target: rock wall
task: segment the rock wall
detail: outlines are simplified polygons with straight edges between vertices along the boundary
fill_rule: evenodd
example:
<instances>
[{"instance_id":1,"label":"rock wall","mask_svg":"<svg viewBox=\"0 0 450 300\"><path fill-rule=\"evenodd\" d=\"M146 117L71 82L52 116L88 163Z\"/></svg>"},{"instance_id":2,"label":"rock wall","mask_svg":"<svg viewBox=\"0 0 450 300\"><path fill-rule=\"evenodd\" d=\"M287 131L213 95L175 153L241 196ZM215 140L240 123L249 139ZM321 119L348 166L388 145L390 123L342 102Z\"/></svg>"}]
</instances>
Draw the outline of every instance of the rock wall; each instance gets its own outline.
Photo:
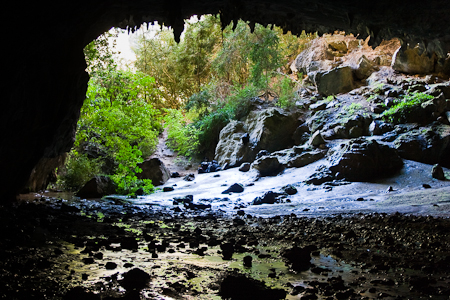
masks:
<instances>
[{"instance_id":1,"label":"rock wall","mask_svg":"<svg viewBox=\"0 0 450 300\"><path fill-rule=\"evenodd\" d=\"M82 49L93 39L113 26L134 28L144 22L157 21L173 27L176 36L180 36L183 26L183 19L195 14L220 13L224 25L239 18L263 24L276 24L295 33L303 31L323 33L344 30L364 38L370 35L372 43L376 44L387 38L397 36L406 39L414 37L425 41L439 39L444 49L448 49L448 42L450 2L439 0L408 2L398 0L362 1L358 2L347 0L301 0L297 1L237 0L192 1L120 0L80 0L58 2L42 1L26 3L17 1L8 3L2 13L2 22L6 31L3 70L2 106L0 120L2 139L0 150L0 163L2 188L0 192L1 199L12 199L26 182L31 171L42 157L53 158L68 150L72 146L76 124L87 86L88 76L84 71L85 65Z\"/></svg>"}]
</instances>

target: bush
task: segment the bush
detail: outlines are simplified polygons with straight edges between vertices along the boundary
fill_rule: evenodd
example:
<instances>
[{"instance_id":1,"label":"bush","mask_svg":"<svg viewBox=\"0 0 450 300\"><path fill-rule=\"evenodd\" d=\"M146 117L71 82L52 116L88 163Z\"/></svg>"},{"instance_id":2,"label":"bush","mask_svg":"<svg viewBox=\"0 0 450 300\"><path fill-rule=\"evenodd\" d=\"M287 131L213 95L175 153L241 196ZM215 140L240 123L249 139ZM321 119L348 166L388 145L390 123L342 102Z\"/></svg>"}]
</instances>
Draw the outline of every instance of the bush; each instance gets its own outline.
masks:
<instances>
[{"instance_id":1,"label":"bush","mask_svg":"<svg viewBox=\"0 0 450 300\"><path fill-rule=\"evenodd\" d=\"M57 186L65 190L73 191L77 191L82 187L92 178L96 175L101 174L101 164L98 159L92 159L88 158L86 154L79 154L76 150L72 150L69 155L64 166L58 173L60 174L58 177Z\"/></svg>"},{"instance_id":2,"label":"bush","mask_svg":"<svg viewBox=\"0 0 450 300\"><path fill-rule=\"evenodd\" d=\"M181 155L185 156L190 157L197 153L199 144L198 137L198 129L191 123L189 121L183 114L181 110L171 109L166 109L166 115L164 118L165 122L165 126L168 131L168 146L173 150L177 151Z\"/></svg>"},{"instance_id":3,"label":"bush","mask_svg":"<svg viewBox=\"0 0 450 300\"><path fill-rule=\"evenodd\" d=\"M276 105L282 108L287 109L292 109L296 107L296 103L297 99L295 91L295 83L288 77L284 76L281 79L277 78L278 79L274 85L274 89L277 93L278 97Z\"/></svg>"},{"instance_id":4,"label":"bush","mask_svg":"<svg viewBox=\"0 0 450 300\"><path fill-rule=\"evenodd\" d=\"M433 96L420 92L413 92L412 94L408 94L397 100L396 104L392 107L381 114L382 118L387 121L397 124L410 121L409 119L411 115L421 109L421 104L429 100L433 99ZM413 121L419 121L418 119Z\"/></svg>"}]
</instances>

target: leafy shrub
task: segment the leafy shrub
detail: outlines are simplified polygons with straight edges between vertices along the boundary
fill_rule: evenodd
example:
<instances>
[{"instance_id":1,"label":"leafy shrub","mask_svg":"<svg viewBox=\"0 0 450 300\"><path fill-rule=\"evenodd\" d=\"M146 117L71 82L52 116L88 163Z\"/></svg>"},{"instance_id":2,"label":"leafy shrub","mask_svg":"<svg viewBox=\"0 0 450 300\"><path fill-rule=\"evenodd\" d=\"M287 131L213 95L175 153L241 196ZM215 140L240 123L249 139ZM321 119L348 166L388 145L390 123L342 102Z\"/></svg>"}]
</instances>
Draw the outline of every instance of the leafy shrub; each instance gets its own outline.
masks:
<instances>
[{"instance_id":1,"label":"leafy shrub","mask_svg":"<svg viewBox=\"0 0 450 300\"><path fill-rule=\"evenodd\" d=\"M167 114L164 118L165 122L165 126L168 131L168 146L172 149L176 151L181 155L190 157L197 153L199 144L198 137L199 132L197 128L191 123L189 121L183 114L181 110L171 109L166 109Z\"/></svg>"},{"instance_id":2,"label":"leafy shrub","mask_svg":"<svg viewBox=\"0 0 450 300\"><path fill-rule=\"evenodd\" d=\"M288 77L284 77L280 80L279 80L275 83L274 88L278 95L278 99L276 105L282 108L287 109L291 109L296 107L296 103L297 99L296 94L294 89L295 87L295 83Z\"/></svg>"},{"instance_id":3,"label":"leafy shrub","mask_svg":"<svg viewBox=\"0 0 450 300\"><path fill-rule=\"evenodd\" d=\"M65 164L62 169L57 173L61 174L58 177L57 186L66 190L73 191L77 191L82 187L92 178L96 175L101 173L101 163L96 159L92 159L88 158L86 154L79 154L76 150L72 150L69 154Z\"/></svg>"},{"instance_id":4,"label":"leafy shrub","mask_svg":"<svg viewBox=\"0 0 450 300\"><path fill-rule=\"evenodd\" d=\"M417 111L421 109L421 104L429 100L433 99L433 96L420 92L414 92L404 96L400 99L397 99L396 104L389 109L383 112L381 116L385 121L389 121L396 124L404 122L407 122L410 115Z\"/></svg>"}]
</instances>

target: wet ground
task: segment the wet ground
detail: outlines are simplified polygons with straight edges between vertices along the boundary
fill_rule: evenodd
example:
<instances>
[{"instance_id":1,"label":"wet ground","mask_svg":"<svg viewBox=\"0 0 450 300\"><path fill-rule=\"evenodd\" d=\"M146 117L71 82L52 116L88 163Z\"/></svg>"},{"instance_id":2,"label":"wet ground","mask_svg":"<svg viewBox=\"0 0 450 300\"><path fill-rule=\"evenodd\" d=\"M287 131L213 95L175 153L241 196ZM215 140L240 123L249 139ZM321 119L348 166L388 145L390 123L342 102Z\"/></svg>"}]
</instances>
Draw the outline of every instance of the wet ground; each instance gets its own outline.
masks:
<instances>
[{"instance_id":1,"label":"wet ground","mask_svg":"<svg viewBox=\"0 0 450 300\"><path fill-rule=\"evenodd\" d=\"M7 299L448 299L450 295L450 226L448 202L450 198L449 182L432 179L430 175L431 166L405 160L405 167L398 176L370 183L356 183L334 186L313 186L300 183L316 165L286 171L283 176L256 179L255 173L241 173L235 169L215 173L196 175L194 181L170 180L166 186L176 185L174 191L157 193L137 199L110 197L89 200L72 198L70 194L30 194L17 203L3 206L0 210L1 233L0 244L0 298ZM250 205L254 198L270 190L275 191L288 184L293 184L299 192L274 204ZM192 193L196 205L174 204L172 199ZM222 194L223 190L236 182L245 185L242 193Z\"/></svg>"}]
</instances>

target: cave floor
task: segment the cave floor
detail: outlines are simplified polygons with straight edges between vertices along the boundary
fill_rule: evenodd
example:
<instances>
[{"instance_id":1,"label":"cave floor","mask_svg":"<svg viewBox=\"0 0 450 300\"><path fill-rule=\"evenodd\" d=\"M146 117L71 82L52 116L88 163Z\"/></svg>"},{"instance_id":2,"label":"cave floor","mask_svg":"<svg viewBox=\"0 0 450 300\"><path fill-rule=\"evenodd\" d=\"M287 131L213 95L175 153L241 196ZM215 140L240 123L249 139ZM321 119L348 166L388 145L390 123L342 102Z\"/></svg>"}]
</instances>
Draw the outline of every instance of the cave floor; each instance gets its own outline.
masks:
<instances>
[{"instance_id":1,"label":"cave floor","mask_svg":"<svg viewBox=\"0 0 450 300\"><path fill-rule=\"evenodd\" d=\"M233 169L216 173L196 175L195 181L169 180L167 186L176 184L174 192L160 192L133 200L114 196L99 199L71 199L70 195L32 194L13 204L5 205L0 209L1 234L0 245L0 298L7 299L307 299L448 299L450 295L450 255L449 182L432 179L430 175L431 166L405 160L405 166L397 176L369 183L353 183L335 186L307 186L300 183L308 174L308 168L287 170L283 176L255 179L254 174L238 172ZM275 204L249 205L253 198L270 190L277 191L286 184L294 184L299 192ZM195 204L211 204L211 209L193 209L172 203L172 198L193 194ZM245 186L244 192L228 195L221 194L225 187L237 182ZM285 254L292 249L310 249L308 253L299 252L294 257ZM131 285L127 280L136 269L146 272L134 277ZM295 261L306 255L308 262L299 268ZM236 287L229 287L230 279ZM391 185L393 192L386 192ZM432 188L423 188L426 183Z\"/></svg>"}]
</instances>

